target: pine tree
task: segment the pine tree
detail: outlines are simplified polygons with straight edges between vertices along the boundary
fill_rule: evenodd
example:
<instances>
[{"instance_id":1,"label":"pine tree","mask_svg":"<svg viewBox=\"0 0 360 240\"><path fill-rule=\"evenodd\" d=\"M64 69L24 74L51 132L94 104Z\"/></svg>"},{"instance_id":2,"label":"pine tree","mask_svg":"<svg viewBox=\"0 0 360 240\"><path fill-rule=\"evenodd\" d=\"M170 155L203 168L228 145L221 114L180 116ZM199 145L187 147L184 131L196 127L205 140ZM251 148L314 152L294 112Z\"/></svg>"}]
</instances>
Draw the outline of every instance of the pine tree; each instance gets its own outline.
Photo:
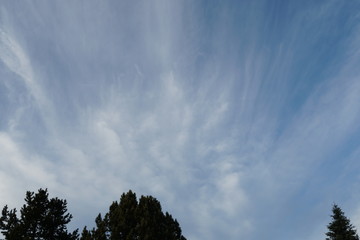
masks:
<instances>
[{"instance_id":1,"label":"pine tree","mask_svg":"<svg viewBox=\"0 0 360 240\"><path fill-rule=\"evenodd\" d=\"M15 209L9 211L7 206L4 207L2 211L2 215L0 219L0 226L1 232L5 237L6 240L33 240L37 239L56 240L60 239L65 240L74 240L78 238L77 230L71 233L68 232L66 225L72 220L72 215L67 212L67 201L56 198L49 199L49 196L47 190L39 189L37 193L28 191L26 194L25 203L20 211L20 218L17 217Z\"/></svg>"},{"instance_id":2,"label":"pine tree","mask_svg":"<svg viewBox=\"0 0 360 240\"><path fill-rule=\"evenodd\" d=\"M354 227L350 222L350 221L344 214L340 207L338 207L335 203L332 210L333 214L331 215L332 219L332 222L327 225L329 231L326 234L326 240L359 240L359 238Z\"/></svg>"},{"instance_id":3,"label":"pine tree","mask_svg":"<svg viewBox=\"0 0 360 240\"><path fill-rule=\"evenodd\" d=\"M93 237L90 231L88 230L87 229L86 225L83 229L80 240L92 240L93 238Z\"/></svg>"},{"instance_id":4,"label":"pine tree","mask_svg":"<svg viewBox=\"0 0 360 240\"><path fill-rule=\"evenodd\" d=\"M139 204L137 210L137 216L139 220L136 229L140 240L141 239L147 240L154 239L163 239L164 231L167 226L165 224L165 217L162 211L161 206L159 201L154 198L150 196L146 197L142 196L139 201Z\"/></svg>"},{"instance_id":5,"label":"pine tree","mask_svg":"<svg viewBox=\"0 0 360 240\"><path fill-rule=\"evenodd\" d=\"M93 239L98 240L106 240L108 239L107 235L108 236L107 226L108 226L106 219L103 219L101 215L102 214L98 214L98 215L95 220L96 226L97 227L93 229L92 232Z\"/></svg>"},{"instance_id":6,"label":"pine tree","mask_svg":"<svg viewBox=\"0 0 360 240\"><path fill-rule=\"evenodd\" d=\"M1 232L5 237L5 239L13 240L17 239L21 239L22 234L21 233L21 228L19 219L17 217L16 213L16 209L8 210L8 206L7 205L3 208L2 213L2 215L0 219L0 226Z\"/></svg>"},{"instance_id":7,"label":"pine tree","mask_svg":"<svg viewBox=\"0 0 360 240\"><path fill-rule=\"evenodd\" d=\"M109 212L105 216L103 220L100 215L96 219L96 226L90 233L85 227L82 234L81 240L146 240L187 240L182 234L179 224L167 211L164 215L162 211L160 202L152 196L142 196L138 201L134 192L130 191L127 193L122 194L119 202L113 202L109 208Z\"/></svg>"},{"instance_id":8,"label":"pine tree","mask_svg":"<svg viewBox=\"0 0 360 240\"><path fill-rule=\"evenodd\" d=\"M136 194L130 190L127 194L123 193L120 199L119 204L117 201L113 202L109 209L109 211L106 217L109 223L109 230L111 233L110 240L124 240L135 239L134 230L137 224L136 210L138 205Z\"/></svg>"}]
</instances>

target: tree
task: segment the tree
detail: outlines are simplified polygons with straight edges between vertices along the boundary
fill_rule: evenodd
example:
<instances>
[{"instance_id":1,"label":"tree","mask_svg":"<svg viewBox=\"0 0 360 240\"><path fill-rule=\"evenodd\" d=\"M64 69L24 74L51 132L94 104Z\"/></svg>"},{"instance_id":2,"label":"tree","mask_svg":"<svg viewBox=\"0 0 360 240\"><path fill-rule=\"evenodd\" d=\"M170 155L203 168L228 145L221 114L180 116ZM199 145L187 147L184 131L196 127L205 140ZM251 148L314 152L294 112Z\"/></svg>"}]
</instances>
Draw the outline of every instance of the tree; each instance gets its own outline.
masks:
<instances>
[{"instance_id":1,"label":"tree","mask_svg":"<svg viewBox=\"0 0 360 240\"><path fill-rule=\"evenodd\" d=\"M108 229L111 233L110 238L112 240L131 239L135 239L135 229L137 225L137 219L136 213L138 205L136 194L130 190L127 194L123 193L121 196L119 203L116 201L111 204L109 211L106 217L108 221Z\"/></svg>"},{"instance_id":2,"label":"tree","mask_svg":"<svg viewBox=\"0 0 360 240\"><path fill-rule=\"evenodd\" d=\"M0 218L0 228L1 232L6 238L10 240L15 239L20 239L21 237L21 233L20 222L16 214L16 209L10 210L9 212L8 207L9 206L5 206L2 211L2 215Z\"/></svg>"},{"instance_id":3,"label":"tree","mask_svg":"<svg viewBox=\"0 0 360 240\"><path fill-rule=\"evenodd\" d=\"M94 228L91 235L92 235L94 239L99 240L106 240L108 239L107 234L108 236L107 225L107 221L101 217L101 214L100 214L96 217L95 222L96 224L96 228Z\"/></svg>"},{"instance_id":4,"label":"tree","mask_svg":"<svg viewBox=\"0 0 360 240\"><path fill-rule=\"evenodd\" d=\"M87 227L84 227L83 231L82 232L80 240L92 240L93 238L91 233L88 229L87 231Z\"/></svg>"},{"instance_id":5,"label":"tree","mask_svg":"<svg viewBox=\"0 0 360 240\"><path fill-rule=\"evenodd\" d=\"M332 222L327 225L329 231L326 234L326 240L359 240L359 238L354 227L350 222L350 220L345 216L343 210L342 212L341 208L334 204L332 210Z\"/></svg>"},{"instance_id":6,"label":"tree","mask_svg":"<svg viewBox=\"0 0 360 240\"><path fill-rule=\"evenodd\" d=\"M74 240L78 238L77 230L71 233L69 233L66 226L72 219L72 215L67 212L67 201L56 198L49 199L49 195L46 189L39 189L37 193L27 191L25 199L25 203L20 211L20 218L17 217L17 210L15 209L9 211L7 205L3 208L0 220L0 229L6 240L17 240L21 239L26 240Z\"/></svg>"},{"instance_id":7,"label":"tree","mask_svg":"<svg viewBox=\"0 0 360 240\"><path fill-rule=\"evenodd\" d=\"M187 240L182 234L179 224L169 213L163 213L161 207L160 202L152 196L141 196L138 202L135 192L134 194L131 190L129 192L122 194L119 202L116 201L111 204L108 212L102 220L101 215L96 218L96 227L90 231L85 228L80 239L83 240L136 240Z\"/></svg>"}]
</instances>

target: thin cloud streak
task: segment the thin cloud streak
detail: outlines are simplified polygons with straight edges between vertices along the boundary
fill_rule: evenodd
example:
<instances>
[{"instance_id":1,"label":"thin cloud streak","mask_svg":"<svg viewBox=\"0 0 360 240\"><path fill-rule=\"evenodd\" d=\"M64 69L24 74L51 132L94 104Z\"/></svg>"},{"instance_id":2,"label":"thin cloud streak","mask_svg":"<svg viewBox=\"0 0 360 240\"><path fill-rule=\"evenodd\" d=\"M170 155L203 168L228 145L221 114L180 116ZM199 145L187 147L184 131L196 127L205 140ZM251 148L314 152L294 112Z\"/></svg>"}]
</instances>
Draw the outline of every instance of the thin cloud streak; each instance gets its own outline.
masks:
<instances>
[{"instance_id":1,"label":"thin cloud streak","mask_svg":"<svg viewBox=\"0 0 360 240\"><path fill-rule=\"evenodd\" d=\"M34 78L34 74L29 60L26 54L20 45L15 41L11 35L0 29L0 39L1 53L2 51L1 58L2 62L6 65L8 69L18 75L23 81L31 95L35 100L35 102L39 105L38 108L41 109L46 109L50 108L46 106L48 102L42 91L40 86L35 82Z\"/></svg>"}]
</instances>

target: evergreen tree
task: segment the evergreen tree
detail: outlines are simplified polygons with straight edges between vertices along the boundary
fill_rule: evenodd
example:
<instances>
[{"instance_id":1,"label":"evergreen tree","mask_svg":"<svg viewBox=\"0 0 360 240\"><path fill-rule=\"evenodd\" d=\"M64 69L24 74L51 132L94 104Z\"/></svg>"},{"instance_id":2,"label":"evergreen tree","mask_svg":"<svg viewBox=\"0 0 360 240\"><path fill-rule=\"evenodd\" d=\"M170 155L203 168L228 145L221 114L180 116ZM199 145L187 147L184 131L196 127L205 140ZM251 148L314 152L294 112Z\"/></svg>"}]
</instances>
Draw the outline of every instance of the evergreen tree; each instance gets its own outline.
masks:
<instances>
[{"instance_id":1,"label":"evergreen tree","mask_svg":"<svg viewBox=\"0 0 360 240\"><path fill-rule=\"evenodd\" d=\"M67 201L56 198L49 199L47 190L39 189L37 193L27 191L25 199L25 203L20 211L20 218L17 217L15 209L9 211L7 206L4 207L2 211L2 215L0 219L0 225L1 233L4 235L6 240L36 240L40 239L49 240L74 240L78 238L77 230L71 233L68 232L66 225L71 221L72 215L67 212Z\"/></svg>"},{"instance_id":2,"label":"evergreen tree","mask_svg":"<svg viewBox=\"0 0 360 240\"><path fill-rule=\"evenodd\" d=\"M120 199L119 204L117 201L113 202L109 209L109 211L106 217L108 219L109 227L109 231L111 232L110 239L113 240L120 240L135 239L134 232L135 227L136 229L137 221L136 212L138 204L136 194L130 190L127 194L123 193Z\"/></svg>"},{"instance_id":3,"label":"evergreen tree","mask_svg":"<svg viewBox=\"0 0 360 240\"><path fill-rule=\"evenodd\" d=\"M95 221L96 225L96 228L93 229L92 232L93 239L100 240L106 240L108 239L107 235L108 236L107 226L108 226L106 219L104 219L100 216L102 215L100 214L96 217Z\"/></svg>"},{"instance_id":4,"label":"evergreen tree","mask_svg":"<svg viewBox=\"0 0 360 240\"><path fill-rule=\"evenodd\" d=\"M326 234L326 240L359 240L359 238L354 227L350 222L350 221L344 214L340 207L338 207L335 203L332 210L333 214L331 215L332 219L332 222L327 225L329 231Z\"/></svg>"},{"instance_id":5,"label":"evergreen tree","mask_svg":"<svg viewBox=\"0 0 360 240\"><path fill-rule=\"evenodd\" d=\"M175 221L172 216L167 212L166 211L163 227L162 225L163 229L164 239L177 240L185 240L187 239L183 236L182 235L180 227L178 222L175 218Z\"/></svg>"},{"instance_id":6,"label":"evergreen tree","mask_svg":"<svg viewBox=\"0 0 360 240\"><path fill-rule=\"evenodd\" d=\"M90 233L85 227L82 234L81 240L146 240L187 240L182 234L179 224L169 213L163 213L161 207L160 202L156 199L150 196L141 196L140 200L137 202L136 194L131 191L122 195L119 202L113 202L109 208L109 212L105 216L103 220L100 215L96 219L96 226Z\"/></svg>"},{"instance_id":7,"label":"evergreen tree","mask_svg":"<svg viewBox=\"0 0 360 240\"><path fill-rule=\"evenodd\" d=\"M17 217L16 213L16 209L10 210L9 212L8 207L9 206L5 206L2 211L2 215L0 218L0 226L1 232L5 237L5 239L10 239L8 240L17 239L21 239L21 228L19 219Z\"/></svg>"},{"instance_id":8,"label":"evergreen tree","mask_svg":"<svg viewBox=\"0 0 360 240\"><path fill-rule=\"evenodd\" d=\"M80 240L92 240L93 238L93 237L90 231L86 229L88 228L85 226L82 232Z\"/></svg>"},{"instance_id":9,"label":"evergreen tree","mask_svg":"<svg viewBox=\"0 0 360 240\"><path fill-rule=\"evenodd\" d=\"M156 239L164 239L164 231L167 227L164 214L162 212L160 202L154 198L150 196L146 197L142 196L139 201L139 204L137 210L138 223L136 228L139 239L147 240Z\"/></svg>"}]
</instances>

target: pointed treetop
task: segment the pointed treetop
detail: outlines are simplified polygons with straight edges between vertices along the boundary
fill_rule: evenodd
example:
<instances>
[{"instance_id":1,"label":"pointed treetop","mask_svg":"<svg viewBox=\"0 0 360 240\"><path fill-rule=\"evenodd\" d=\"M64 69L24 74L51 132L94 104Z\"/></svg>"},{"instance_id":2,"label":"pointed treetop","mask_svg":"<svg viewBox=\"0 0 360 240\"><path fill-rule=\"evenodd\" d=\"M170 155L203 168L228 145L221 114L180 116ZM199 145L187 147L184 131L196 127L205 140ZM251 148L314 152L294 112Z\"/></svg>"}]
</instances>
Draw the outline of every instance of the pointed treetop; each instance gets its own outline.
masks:
<instances>
[{"instance_id":1,"label":"pointed treetop","mask_svg":"<svg viewBox=\"0 0 360 240\"><path fill-rule=\"evenodd\" d=\"M327 225L328 229L328 231L326 234L326 240L359 240L359 238L354 227L350 222L350 220L346 217L344 213L338 205L334 204L332 210L332 222L331 222Z\"/></svg>"}]
</instances>

